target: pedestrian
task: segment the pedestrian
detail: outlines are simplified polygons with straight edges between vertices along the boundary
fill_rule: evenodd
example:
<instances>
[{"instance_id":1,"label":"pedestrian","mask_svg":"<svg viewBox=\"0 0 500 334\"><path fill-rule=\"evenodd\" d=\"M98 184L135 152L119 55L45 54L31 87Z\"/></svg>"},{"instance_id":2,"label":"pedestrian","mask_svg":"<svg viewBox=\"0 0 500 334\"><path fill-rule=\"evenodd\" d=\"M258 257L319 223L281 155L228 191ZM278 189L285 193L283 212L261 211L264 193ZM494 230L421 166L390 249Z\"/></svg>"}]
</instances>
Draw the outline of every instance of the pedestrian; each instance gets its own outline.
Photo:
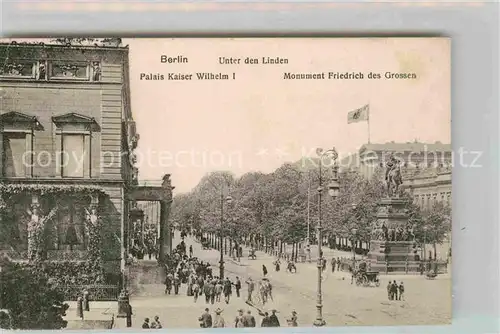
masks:
<instances>
[{"instance_id":1,"label":"pedestrian","mask_svg":"<svg viewBox=\"0 0 500 334\"><path fill-rule=\"evenodd\" d=\"M129 302L127 302L126 309L126 324L127 328L133 327L132 326L132 317L133 313L132 311L132 307Z\"/></svg>"},{"instance_id":2,"label":"pedestrian","mask_svg":"<svg viewBox=\"0 0 500 334\"><path fill-rule=\"evenodd\" d=\"M243 317L244 323L244 327L256 327L256 321L254 316L252 315L250 310L248 310L246 315Z\"/></svg>"},{"instance_id":3,"label":"pedestrian","mask_svg":"<svg viewBox=\"0 0 500 334\"><path fill-rule=\"evenodd\" d=\"M190 275L188 278L187 287L186 292L187 296L193 296L193 287L194 279L193 275Z\"/></svg>"},{"instance_id":4,"label":"pedestrian","mask_svg":"<svg viewBox=\"0 0 500 334\"><path fill-rule=\"evenodd\" d=\"M215 287L215 291L216 301L219 302L221 301L221 296L223 291L223 287L220 281L220 280L216 282Z\"/></svg>"},{"instance_id":5,"label":"pedestrian","mask_svg":"<svg viewBox=\"0 0 500 334\"><path fill-rule=\"evenodd\" d=\"M151 324L150 328L155 329L162 329L162 325L159 319L159 316L156 315L154 318L153 322Z\"/></svg>"},{"instance_id":6,"label":"pedestrian","mask_svg":"<svg viewBox=\"0 0 500 334\"><path fill-rule=\"evenodd\" d=\"M277 312L278 311L274 309L270 311L273 312L269 318L269 327L280 327L280 323L278 318L276 314Z\"/></svg>"},{"instance_id":7,"label":"pedestrian","mask_svg":"<svg viewBox=\"0 0 500 334\"><path fill-rule=\"evenodd\" d=\"M322 260L322 271L325 271L326 270L327 262L327 261L324 257Z\"/></svg>"},{"instance_id":8,"label":"pedestrian","mask_svg":"<svg viewBox=\"0 0 500 334\"><path fill-rule=\"evenodd\" d=\"M279 259L276 259L273 263L275 266L275 271L278 272L280 271L280 264L281 264Z\"/></svg>"},{"instance_id":9,"label":"pedestrian","mask_svg":"<svg viewBox=\"0 0 500 334\"><path fill-rule=\"evenodd\" d=\"M261 323L261 327L271 327L270 325L270 321L269 316L267 311L266 313L265 311L264 316Z\"/></svg>"},{"instance_id":10,"label":"pedestrian","mask_svg":"<svg viewBox=\"0 0 500 334\"><path fill-rule=\"evenodd\" d=\"M398 285L396 281L394 280L392 285L392 289L391 289L393 297L393 300L398 300Z\"/></svg>"},{"instance_id":11,"label":"pedestrian","mask_svg":"<svg viewBox=\"0 0 500 334\"><path fill-rule=\"evenodd\" d=\"M289 327L298 327L298 322L297 313L296 311L292 311L291 316L291 318L287 320Z\"/></svg>"},{"instance_id":12,"label":"pedestrian","mask_svg":"<svg viewBox=\"0 0 500 334\"><path fill-rule=\"evenodd\" d=\"M341 267L341 261L339 257L337 259L337 271L340 271Z\"/></svg>"},{"instance_id":13,"label":"pedestrian","mask_svg":"<svg viewBox=\"0 0 500 334\"><path fill-rule=\"evenodd\" d=\"M404 295L404 286L402 281L399 286L399 300L403 300L403 301L405 300Z\"/></svg>"},{"instance_id":14,"label":"pedestrian","mask_svg":"<svg viewBox=\"0 0 500 334\"><path fill-rule=\"evenodd\" d=\"M189 247L189 257L191 258L193 255L193 247L191 244Z\"/></svg>"},{"instance_id":15,"label":"pedestrian","mask_svg":"<svg viewBox=\"0 0 500 334\"><path fill-rule=\"evenodd\" d=\"M152 256L154 252L153 246L149 245L148 248L148 255L150 261L152 258Z\"/></svg>"},{"instance_id":16,"label":"pedestrian","mask_svg":"<svg viewBox=\"0 0 500 334\"><path fill-rule=\"evenodd\" d=\"M150 329L149 318L145 318L143 323L142 325L142 329Z\"/></svg>"},{"instance_id":17,"label":"pedestrian","mask_svg":"<svg viewBox=\"0 0 500 334\"><path fill-rule=\"evenodd\" d=\"M223 328L225 327L225 323L224 319L221 315L221 313L224 311L219 308L215 311L215 313L213 327L214 328Z\"/></svg>"},{"instance_id":18,"label":"pedestrian","mask_svg":"<svg viewBox=\"0 0 500 334\"><path fill-rule=\"evenodd\" d=\"M210 303L213 305L215 301L215 294L216 296L215 290L215 286L216 282L217 281L213 280L212 281L209 285Z\"/></svg>"},{"instance_id":19,"label":"pedestrian","mask_svg":"<svg viewBox=\"0 0 500 334\"><path fill-rule=\"evenodd\" d=\"M76 311L77 317L81 318L83 321L84 316L83 311L83 299L80 295L77 299L77 304Z\"/></svg>"},{"instance_id":20,"label":"pedestrian","mask_svg":"<svg viewBox=\"0 0 500 334\"><path fill-rule=\"evenodd\" d=\"M230 296L232 295L232 283L227 276L226 279L224 282L223 287L223 291L225 299L226 304L228 304L230 300Z\"/></svg>"},{"instance_id":21,"label":"pedestrian","mask_svg":"<svg viewBox=\"0 0 500 334\"><path fill-rule=\"evenodd\" d=\"M268 272L267 267L263 264L262 267L263 275L265 278Z\"/></svg>"},{"instance_id":22,"label":"pedestrian","mask_svg":"<svg viewBox=\"0 0 500 334\"><path fill-rule=\"evenodd\" d=\"M387 288L388 300L392 300L392 284L389 280L388 286L387 284Z\"/></svg>"},{"instance_id":23,"label":"pedestrian","mask_svg":"<svg viewBox=\"0 0 500 334\"><path fill-rule=\"evenodd\" d=\"M252 303L252 295L255 287L255 283L253 281L251 277L250 276L246 282L247 286L248 285L247 289L248 288L247 302L250 303Z\"/></svg>"},{"instance_id":24,"label":"pedestrian","mask_svg":"<svg viewBox=\"0 0 500 334\"><path fill-rule=\"evenodd\" d=\"M210 303L210 299L211 287L211 283L210 281L205 284L204 285L204 289L203 291L205 296L205 300L207 304Z\"/></svg>"},{"instance_id":25,"label":"pedestrian","mask_svg":"<svg viewBox=\"0 0 500 334\"><path fill-rule=\"evenodd\" d=\"M192 289L193 293L194 301L196 304L200 291L200 287L196 281L195 282L193 285Z\"/></svg>"},{"instance_id":26,"label":"pedestrian","mask_svg":"<svg viewBox=\"0 0 500 334\"><path fill-rule=\"evenodd\" d=\"M238 310L238 314L235 319L235 328L241 328L245 327L244 322L243 311L244 310L240 309Z\"/></svg>"},{"instance_id":27,"label":"pedestrian","mask_svg":"<svg viewBox=\"0 0 500 334\"><path fill-rule=\"evenodd\" d=\"M172 287L172 283L173 279L172 275L169 273L166 278L165 283L165 294L171 294Z\"/></svg>"},{"instance_id":28,"label":"pedestrian","mask_svg":"<svg viewBox=\"0 0 500 334\"><path fill-rule=\"evenodd\" d=\"M332 258L331 262L332 272L333 273L335 272L336 262L335 258Z\"/></svg>"},{"instance_id":29,"label":"pedestrian","mask_svg":"<svg viewBox=\"0 0 500 334\"><path fill-rule=\"evenodd\" d=\"M240 277L236 277L235 290L236 288L236 294L239 299L240 295L240 290L242 286L241 287L241 282L239 278Z\"/></svg>"},{"instance_id":30,"label":"pedestrian","mask_svg":"<svg viewBox=\"0 0 500 334\"><path fill-rule=\"evenodd\" d=\"M209 312L209 308L205 308L205 312L199 317L200 325L201 328L211 328L212 326L212 317Z\"/></svg>"},{"instance_id":31,"label":"pedestrian","mask_svg":"<svg viewBox=\"0 0 500 334\"><path fill-rule=\"evenodd\" d=\"M180 284L181 284L178 274L177 273L174 277L173 283L174 287L174 291L175 295L178 295L179 291Z\"/></svg>"},{"instance_id":32,"label":"pedestrian","mask_svg":"<svg viewBox=\"0 0 500 334\"><path fill-rule=\"evenodd\" d=\"M84 311L90 311L90 308L89 304L90 300L89 291L86 289L84 289L83 294L83 307Z\"/></svg>"}]
</instances>

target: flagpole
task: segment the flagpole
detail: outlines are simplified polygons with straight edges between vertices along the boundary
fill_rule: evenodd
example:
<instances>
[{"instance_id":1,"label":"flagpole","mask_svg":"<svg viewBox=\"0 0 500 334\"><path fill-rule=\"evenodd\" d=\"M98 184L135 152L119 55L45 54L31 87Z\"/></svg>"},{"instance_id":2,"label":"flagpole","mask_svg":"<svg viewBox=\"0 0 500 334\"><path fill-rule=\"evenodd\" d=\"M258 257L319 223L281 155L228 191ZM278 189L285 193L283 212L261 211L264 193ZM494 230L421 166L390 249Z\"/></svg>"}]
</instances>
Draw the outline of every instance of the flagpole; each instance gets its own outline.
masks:
<instances>
[{"instance_id":1,"label":"flagpole","mask_svg":"<svg viewBox=\"0 0 500 334\"><path fill-rule=\"evenodd\" d=\"M368 144L370 144L370 106L369 102L367 105L368 105L367 116L367 121L368 137Z\"/></svg>"}]
</instances>

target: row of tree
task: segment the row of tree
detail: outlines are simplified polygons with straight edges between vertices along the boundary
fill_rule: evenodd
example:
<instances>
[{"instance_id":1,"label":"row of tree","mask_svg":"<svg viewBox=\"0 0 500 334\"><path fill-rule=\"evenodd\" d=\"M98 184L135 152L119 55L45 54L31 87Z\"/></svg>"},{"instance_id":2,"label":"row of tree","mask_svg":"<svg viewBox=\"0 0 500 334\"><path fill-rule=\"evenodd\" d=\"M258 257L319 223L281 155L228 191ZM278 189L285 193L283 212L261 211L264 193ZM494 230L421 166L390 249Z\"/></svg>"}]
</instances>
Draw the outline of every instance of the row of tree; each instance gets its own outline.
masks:
<instances>
[{"instance_id":1,"label":"row of tree","mask_svg":"<svg viewBox=\"0 0 500 334\"><path fill-rule=\"evenodd\" d=\"M306 240L309 221L311 228L311 241L315 240L315 228L319 215L319 171L313 163L308 166L300 163L283 165L272 173L250 172L238 178L228 172L214 172L205 176L191 192L175 196L172 207L172 219L179 227L205 233L214 233L238 242L244 239L259 239L273 245L279 243L295 244ZM369 245L373 224L376 220L377 205L380 199L386 196L385 185L381 169L369 181L358 173L351 171L339 173L340 192L338 197L334 199L328 196L328 181L332 174L327 169L322 176L324 180L321 205L322 220L325 233L331 240L354 240L362 244ZM442 203L435 203L429 210L422 211L414 203L410 193L402 192L401 196L406 198L409 217L408 223L413 229L416 243L438 244L443 242L451 230L450 208Z\"/></svg>"}]
</instances>

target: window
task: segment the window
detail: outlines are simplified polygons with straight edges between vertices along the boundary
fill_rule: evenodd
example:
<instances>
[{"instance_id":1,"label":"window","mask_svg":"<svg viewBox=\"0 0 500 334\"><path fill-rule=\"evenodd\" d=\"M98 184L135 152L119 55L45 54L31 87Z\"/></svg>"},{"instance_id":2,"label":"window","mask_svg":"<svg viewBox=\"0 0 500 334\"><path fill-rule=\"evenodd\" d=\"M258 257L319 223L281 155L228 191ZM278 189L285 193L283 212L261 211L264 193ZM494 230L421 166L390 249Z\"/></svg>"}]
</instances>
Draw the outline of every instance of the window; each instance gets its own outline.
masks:
<instances>
[{"instance_id":1,"label":"window","mask_svg":"<svg viewBox=\"0 0 500 334\"><path fill-rule=\"evenodd\" d=\"M78 63L56 62L51 63L51 78L53 79L89 80L89 65L86 63Z\"/></svg>"},{"instance_id":2,"label":"window","mask_svg":"<svg viewBox=\"0 0 500 334\"><path fill-rule=\"evenodd\" d=\"M54 236L56 239L54 243L56 249L65 251L80 250L85 250L86 248L87 239L85 235L84 218L83 210L79 204L73 201L68 200L67 202L60 203L60 207L58 211L57 228L57 235Z\"/></svg>"},{"instance_id":3,"label":"window","mask_svg":"<svg viewBox=\"0 0 500 334\"><path fill-rule=\"evenodd\" d=\"M25 169L26 165L23 161L26 151L26 134L19 132L14 132L10 133L3 133L3 177L22 177L26 176L26 171Z\"/></svg>"},{"instance_id":4,"label":"window","mask_svg":"<svg viewBox=\"0 0 500 334\"><path fill-rule=\"evenodd\" d=\"M100 130L94 118L74 113L70 113L64 115L53 117L53 121L56 126L56 136L58 159L57 158L59 175L64 178L90 178L92 174L91 165L92 132Z\"/></svg>"},{"instance_id":5,"label":"window","mask_svg":"<svg viewBox=\"0 0 500 334\"><path fill-rule=\"evenodd\" d=\"M13 60L9 60L4 64L0 64L0 77L8 77L9 79L14 78L24 79L28 78L35 78L35 61L30 60L18 59Z\"/></svg>"},{"instance_id":6,"label":"window","mask_svg":"<svg viewBox=\"0 0 500 334\"><path fill-rule=\"evenodd\" d=\"M82 178L89 174L87 170L89 166L88 162L85 142L86 142L86 134L70 134L62 133L61 137L62 139L62 177L78 177Z\"/></svg>"},{"instance_id":7,"label":"window","mask_svg":"<svg viewBox=\"0 0 500 334\"><path fill-rule=\"evenodd\" d=\"M34 130L44 130L36 117L27 115L19 112L8 112L0 116L0 123L3 127L1 128L0 139L2 151L2 155L0 161L2 177L32 177L33 158L32 149L34 138Z\"/></svg>"}]
</instances>

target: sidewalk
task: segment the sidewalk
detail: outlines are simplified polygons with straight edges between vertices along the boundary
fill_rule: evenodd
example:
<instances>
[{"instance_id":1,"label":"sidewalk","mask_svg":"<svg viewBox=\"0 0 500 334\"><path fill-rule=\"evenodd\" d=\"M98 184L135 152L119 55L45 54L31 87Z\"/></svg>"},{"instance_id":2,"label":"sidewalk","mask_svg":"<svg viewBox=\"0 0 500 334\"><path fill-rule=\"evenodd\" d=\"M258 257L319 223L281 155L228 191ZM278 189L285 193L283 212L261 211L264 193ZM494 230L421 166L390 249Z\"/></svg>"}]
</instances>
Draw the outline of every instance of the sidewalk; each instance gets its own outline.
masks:
<instances>
[{"instance_id":1,"label":"sidewalk","mask_svg":"<svg viewBox=\"0 0 500 334\"><path fill-rule=\"evenodd\" d=\"M117 302L109 301L110 302L92 301L90 303L90 311L84 311L84 315L83 320L77 316L76 309L77 311L76 301L66 301L69 307L64 318L68 323L66 329L70 330L87 329L111 329L111 327L116 320L117 306Z\"/></svg>"}]
</instances>

